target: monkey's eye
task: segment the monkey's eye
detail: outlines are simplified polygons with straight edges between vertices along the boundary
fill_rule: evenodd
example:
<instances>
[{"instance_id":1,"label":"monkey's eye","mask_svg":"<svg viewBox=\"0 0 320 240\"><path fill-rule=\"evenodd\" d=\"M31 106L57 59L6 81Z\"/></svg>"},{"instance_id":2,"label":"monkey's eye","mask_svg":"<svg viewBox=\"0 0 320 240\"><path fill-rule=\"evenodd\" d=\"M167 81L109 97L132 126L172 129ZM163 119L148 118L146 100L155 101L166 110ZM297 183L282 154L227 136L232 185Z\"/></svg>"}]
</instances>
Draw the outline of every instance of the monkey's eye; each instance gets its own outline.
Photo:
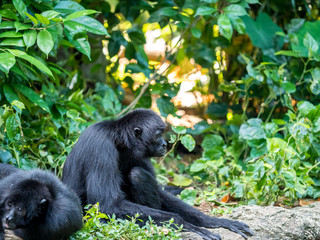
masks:
<instances>
[{"instance_id":1,"label":"monkey's eye","mask_svg":"<svg viewBox=\"0 0 320 240\"><path fill-rule=\"evenodd\" d=\"M7 208L11 208L12 207L12 203L11 202L7 202L6 205Z\"/></svg>"},{"instance_id":2,"label":"monkey's eye","mask_svg":"<svg viewBox=\"0 0 320 240\"><path fill-rule=\"evenodd\" d=\"M18 215L23 216L24 216L26 212L25 209L24 209L20 207L18 207L17 210Z\"/></svg>"}]
</instances>

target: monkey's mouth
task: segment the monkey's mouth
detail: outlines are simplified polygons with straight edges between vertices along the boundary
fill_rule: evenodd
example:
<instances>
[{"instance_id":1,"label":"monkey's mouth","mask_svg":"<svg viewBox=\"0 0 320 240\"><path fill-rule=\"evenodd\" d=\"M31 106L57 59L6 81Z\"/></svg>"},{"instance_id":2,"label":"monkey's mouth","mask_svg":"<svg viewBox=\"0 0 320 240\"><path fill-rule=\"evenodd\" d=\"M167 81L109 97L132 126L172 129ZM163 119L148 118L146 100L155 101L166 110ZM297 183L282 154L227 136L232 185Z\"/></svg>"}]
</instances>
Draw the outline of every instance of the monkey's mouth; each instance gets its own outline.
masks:
<instances>
[{"instance_id":1,"label":"monkey's mouth","mask_svg":"<svg viewBox=\"0 0 320 240\"><path fill-rule=\"evenodd\" d=\"M167 151L167 149L165 148L161 149L156 155L156 157L161 157L165 155Z\"/></svg>"},{"instance_id":2,"label":"monkey's mouth","mask_svg":"<svg viewBox=\"0 0 320 240\"><path fill-rule=\"evenodd\" d=\"M16 225L13 223L4 222L3 225L4 228L9 230L13 230L16 229Z\"/></svg>"}]
</instances>

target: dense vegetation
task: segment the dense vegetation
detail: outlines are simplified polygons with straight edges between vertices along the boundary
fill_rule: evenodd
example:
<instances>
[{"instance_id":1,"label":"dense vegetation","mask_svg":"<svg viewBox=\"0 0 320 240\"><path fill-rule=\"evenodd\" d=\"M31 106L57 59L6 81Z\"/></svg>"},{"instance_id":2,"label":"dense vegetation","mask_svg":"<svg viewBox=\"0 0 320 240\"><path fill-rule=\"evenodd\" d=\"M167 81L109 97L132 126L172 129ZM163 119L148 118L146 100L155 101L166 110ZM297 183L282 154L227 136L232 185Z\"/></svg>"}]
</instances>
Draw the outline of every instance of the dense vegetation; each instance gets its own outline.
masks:
<instances>
[{"instance_id":1,"label":"dense vegetation","mask_svg":"<svg viewBox=\"0 0 320 240\"><path fill-rule=\"evenodd\" d=\"M184 82L194 73L200 73L189 91L202 99L192 109L202 120L191 128L173 127L167 138L175 148L161 161L155 162L160 182L181 186L194 186L183 191L180 197L192 204L201 200L214 201L226 196L248 204L273 204L281 199L288 205L300 198L320 198L319 164L320 158L320 38L319 3L314 0L279 1L275 0L186 0L164 1L121 0L115 1L3 0L0 9L0 161L13 164L23 169L38 167L52 170L60 176L64 161L81 132L91 123L104 119L117 117L134 108L156 106L163 117L173 116L180 117L176 110L183 108L174 100ZM146 53L145 46L147 33L157 32L157 40L164 42L163 52L155 56ZM188 150L198 154L197 159L179 162L179 141Z\"/></svg>"}]
</instances>

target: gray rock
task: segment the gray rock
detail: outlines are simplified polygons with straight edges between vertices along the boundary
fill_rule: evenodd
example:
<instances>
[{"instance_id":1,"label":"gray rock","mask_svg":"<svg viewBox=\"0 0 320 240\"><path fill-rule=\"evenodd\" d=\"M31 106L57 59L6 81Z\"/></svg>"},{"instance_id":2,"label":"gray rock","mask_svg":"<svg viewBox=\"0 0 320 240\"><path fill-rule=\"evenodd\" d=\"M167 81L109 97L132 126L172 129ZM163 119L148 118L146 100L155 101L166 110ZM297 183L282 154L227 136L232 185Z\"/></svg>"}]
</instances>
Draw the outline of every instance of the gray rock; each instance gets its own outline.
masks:
<instances>
[{"instance_id":1,"label":"gray rock","mask_svg":"<svg viewBox=\"0 0 320 240\"><path fill-rule=\"evenodd\" d=\"M231 214L224 216L224 218L241 221L249 225L251 229L255 232L255 236L249 238L249 240L320 240L320 201L306 206L287 209L280 207L270 206L266 207L258 206L242 206L234 210ZM219 228L211 230L215 233L220 234L223 240L242 240L243 238L239 235L232 232L226 229ZM200 240L203 239L194 233L187 232L183 234L183 240Z\"/></svg>"}]
</instances>

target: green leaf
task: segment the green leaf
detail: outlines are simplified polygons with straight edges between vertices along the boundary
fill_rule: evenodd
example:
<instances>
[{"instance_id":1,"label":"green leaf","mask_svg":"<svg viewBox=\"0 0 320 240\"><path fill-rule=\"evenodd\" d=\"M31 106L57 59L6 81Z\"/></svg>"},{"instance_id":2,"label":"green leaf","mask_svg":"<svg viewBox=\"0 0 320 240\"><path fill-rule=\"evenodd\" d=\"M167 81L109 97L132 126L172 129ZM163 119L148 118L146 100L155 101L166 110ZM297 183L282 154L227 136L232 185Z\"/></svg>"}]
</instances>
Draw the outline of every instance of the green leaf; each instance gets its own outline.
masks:
<instances>
[{"instance_id":1,"label":"green leaf","mask_svg":"<svg viewBox=\"0 0 320 240\"><path fill-rule=\"evenodd\" d=\"M267 138L267 146L268 152L278 154L283 158L289 159L297 155L296 151L291 147L282 139L278 138Z\"/></svg>"},{"instance_id":2,"label":"green leaf","mask_svg":"<svg viewBox=\"0 0 320 240\"><path fill-rule=\"evenodd\" d=\"M205 151L208 150L212 149L219 146L223 146L225 143L222 137L218 135L212 134L207 134L204 138L201 145Z\"/></svg>"},{"instance_id":3,"label":"green leaf","mask_svg":"<svg viewBox=\"0 0 320 240\"><path fill-rule=\"evenodd\" d=\"M66 22L65 22L64 26L65 26L64 32L70 43L79 51L84 54L90 59L91 59L90 54L91 54L91 50L90 45L86 38L86 33L83 27L80 25L74 22L70 21Z\"/></svg>"},{"instance_id":4,"label":"green leaf","mask_svg":"<svg viewBox=\"0 0 320 240\"><path fill-rule=\"evenodd\" d=\"M255 179L262 179L265 173L265 172L264 162L262 161L258 161L258 162L253 164L254 167L252 173L252 178Z\"/></svg>"},{"instance_id":5,"label":"green leaf","mask_svg":"<svg viewBox=\"0 0 320 240\"><path fill-rule=\"evenodd\" d=\"M14 102L12 101L19 101L19 98L15 91L14 91L10 85L6 84L3 85L4 94L8 102L11 104Z\"/></svg>"},{"instance_id":6,"label":"green leaf","mask_svg":"<svg viewBox=\"0 0 320 240\"><path fill-rule=\"evenodd\" d=\"M25 12L25 15L29 17L29 19L33 22L35 26L38 25L38 22L36 18L29 14L30 13Z\"/></svg>"},{"instance_id":7,"label":"green leaf","mask_svg":"<svg viewBox=\"0 0 320 240\"><path fill-rule=\"evenodd\" d=\"M0 23L0 29L10 29L15 28L14 23L15 22L8 21L4 21Z\"/></svg>"},{"instance_id":8,"label":"green leaf","mask_svg":"<svg viewBox=\"0 0 320 240\"><path fill-rule=\"evenodd\" d=\"M8 31L0 33L0 38L17 38L22 37L22 34L14 31Z\"/></svg>"},{"instance_id":9,"label":"green leaf","mask_svg":"<svg viewBox=\"0 0 320 240\"><path fill-rule=\"evenodd\" d=\"M70 35L72 40L76 40L78 38L87 37L85 28L77 23L72 21L69 21L64 23L65 30L67 30L69 35Z\"/></svg>"},{"instance_id":10,"label":"green leaf","mask_svg":"<svg viewBox=\"0 0 320 240\"><path fill-rule=\"evenodd\" d=\"M204 6L200 6L197 10L195 14L195 16L201 15L202 16L211 15L213 13L217 12L217 9L213 8L214 7Z\"/></svg>"},{"instance_id":11,"label":"green leaf","mask_svg":"<svg viewBox=\"0 0 320 240\"><path fill-rule=\"evenodd\" d=\"M125 49L125 57L129 60L133 59L135 57L135 53L136 51L134 45L130 42L129 41Z\"/></svg>"},{"instance_id":12,"label":"green leaf","mask_svg":"<svg viewBox=\"0 0 320 240\"><path fill-rule=\"evenodd\" d=\"M294 34L289 34L291 46L292 50L300 53L299 58L300 56L305 57L309 57L310 54L314 54L315 53L308 50L312 50L315 46L315 48L319 45L320 39L320 21L315 21L313 22L305 22L299 30L299 32L295 31ZM316 41L316 45L312 47L312 43L314 39ZM317 54L315 55L320 55L320 50L318 47ZM294 25L298 25L297 23ZM309 36L307 35L311 35L311 37Z\"/></svg>"},{"instance_id":13,"label":"green leaf","mask_svg":"<svg viewBox=\"0 0 320 240\"><path fill-rule=\"evenodd\" d=\"M25 47L25 45L22 39L8 38L6 39L4 39L0 44L2 46L10 46L21 47Z\"/></svg>"},{"instance_id":14,"label":"green leaf","mask_svg":"<svg viewBox=\"0 0 320 240\"><path fill-rule=\"evenodd\" d=\"M22 51L18 50L10 49L8 51L17 57L21 58L25 60L34 65L42 71L53 78L54 78L50 69L48 68L41 62L37 59L29 55Z\"/></svg>"},{"instance_id":15,"label":"green leaf","mask_svg":"<svg viewBox=\"0 0 320 240\"><path fill-rule=\"evenodd\" d=\"M230 19L232 23L232 24L236 31L240 33L241 34L245 34L246 27L242 19L238 18L232 18Z\"/></svg>"},{"instance_id":16,"label":"green leaf","mask_svg":"<svg viewBox=\"0 0 320 240\"><path fill-rule=\"evenodd\" d=\"M58 12L59 12L63 13L68 14L79 11L85 10L85 8L78 3L73 1L59 1L55 7L53 8Z\"/></svg>"},{"instance_id":17,"label":"green leaf","mask_svg":"<svg viewBox=\"0 0 320 240\"><path fill-rule=\"evenodd\" d=\"M175 133L180 134L186 134L187 131L186 127L182 126L176 126L178 127L172 126L172 129Z\"/></svg>"},{"instance_id":18,"label":"green leaf","mask_svg":"<svg viewBox=\"0 0 320 240\"><path fill-rule=\"evenodd\" d=\"M285 91L289 93L293 93L296 92L296 88L294 84L288 81L283 81L281 84L281 86Z\"/></svg>"},{"instance_id":19,"label":"green leaf","mask_svg":"<svg viewBox=\"0 0 320 240\"><path fill-rule=\"evenodd\" d=\"M15 162L15 160L12 156L10 152L3 149L0 149L0 158L1 162L6 163L10 163Z\"/></svg>"},{"instance_id":20,"label":"green leaf","mask_svg":"<svg viewBox=\"0 0 320 240\"><path fill-rule=\"evenodd\" d=\"M303 44L308 50L311 54L312 56L312 53L316 53L319 48L319 46L315 39L307 32L303 40Z\"/></svg>"},{"instance_id":21,"label":"green leaf","mask_svg":"<svg viewBox=\"0 0 320 240\"><path fill-rule=\"evenodd\" d=\"M275 153L279 152L281 150L286 148L287 144L283 139L277 138L268 138L267 141L267 145L268 151Z\"/></svg>"},{"instance_id":22,"label":"green leaf","mask_svg":"<svg viewBox=\"0 0 320 240\"><path fill-rule=\"evenodd\" d=\"M159 109L162 116L166 117L170 114L175 115L175 110L176 110L174 105L171 101L171 98L166 96L162 96L156 100L156 103Z\"/></svg>"},{"instance_id":23,"label":"green leaf","mask_svg":"<svg viewBox=\"0 0 320 240\"><path fill-rule=\"evenodd\" d=\"M121 104L118 97L111 87L104 87L106 88L105 95L102 100L102 105L105 111L110 114L115 115L121 111Z\"/></svg>"},{"instance_id":24,"label":"green leaf","mask_svg":"<svg viewBox=\"0 0 320 240\"><path fill-rule=\"evenodd\" d=\"M65 22L66 21L80 17L96 13L98 12L94 10L83 10L81 11L75 12L69 15L65 18Z\"/></svg>"},{"instance_id":25,"label":"green leaf","mask_svg":"<svg viewBox=\"0 0 320 240\"><path fill-rule=\"evenodd\" d=\"M262 49L279 48L279 49L283 46L284 42L284 41L283 37L279 38L280 37L275 34L279 32L283 33L283 30L272 21L271 17L270 17L265 13L260 13L256 19L255 22L251 17L247 16L240 17L244 22L246 26L246 32L249 36L251 40L253 45Z\"/></svg>"},{"instance_id":26,"label":"green leaf","mask_svg":"<svg viewBox=\"0 0 320 240\"><path fill-rule=\"evenodd\" d=\"M248 120L247 124L242 124L239 131L240 138L248 140L262 139L266 139L266 134L263 128L262 127L262 120L257 118L255 120L254 118Z\"/></svg>"},{"instance_id":27,"label":"green leaf","mask_svg":"<svg viewBox=\"0 0 320 240\"><path fill-rule=\"evenodd\" d=\"M72 110L67 111L66 116L71 119L76 121L76 120L79 116L80 115L79 112L74 109L70 109Z\"/></svg>"},{"instance_id":28,"label":"green leaf","mask_svg":"<svg viewBox=\"0 0 320 240\"><path fill-rule=\"evenodd\" d=\"M23 0L14 0L12 1L15 8L23 19L24 20L26 20L26 17L24 13L28 11L27 10L26 5L25 5Z\"/></svg>"},{"instance_id":29,"label":"green leaf","mask_svg":"<svg viewBox=\"0 0 320 240\"><path fill-rule=\"evenodd\" d=\"M197 194L198 193L197 190L191 189L184 189L180 194L180 198L185 202L191 205L193 205L195 200L196 200Z\"/></svg>"},{"instance_id":30,"label":"green leaf","mask_svg":"<svg viewBox=\"0 0 320 240\"><path fill-rule=\"evenodd\" d=\"M47 18L49 20L56 17L60 15L60 13L52 10L49 10L41 13L42 16Z\"/></svg>"},{"instance_id":31,"label":"green leaf","mask_svg":"<svg viewBox=\"0 0 320 240\"><path fill-rule=\"evenodd\" d=\"M245 189L247 189L247 187L245 187L244 183L240 182L236 180L234 181L233 182L232 193L234 194L236 198L240 198L244 197L245 193Z\"/></svg>"},{"instance_id":32,"label":"green leaf","mask_svg":"<svg viewBox=\"0 0 320 240\"><path fill-rule=\"evenodd\" d=\"M194 148L195 146L195 141L191 135L189 134L187 134L181 137L181 142L183 145L183 146L187 148L190 153Z\"/></svg>"},{"instance_id":33,"label":"green leaf","mask_svg":"<svg viewBox=\"0 0 320 240\"><path fill-rule=\"evenodd\" d=\"M228 16L228 17L241 16L247 15L247 12L246 11L241 5L237 4L232 4L228 6L223 9L224 11Z\"/></svg>"},{"instance_id":34,"label":"green leaf","mask_svg":"<svg viewBox=\"0 0 320 240\"><path fill-rule=\"evenodd\" d=\"M18 20L18 18L11 10L7 9L3 9L1 10L0 11L0 16L11 19L16 20Z\"/></svg>"},{"instance_id":35,"label":"green leaf","mask_svg":"<svg viewBox=\"0 0 320 240\"><path fill-rule=\"evenodd\" d=\"M230 21L226 14L221 14L220 16L219 14L218 21L219 31L223 36L229 40L231 40L232 35L233 33L233 29Z\"/></svg>"},{"instance_id":36,"label":"green leaf","mask_svg":"<svg viewBox=\"0 0 320 240\"><path fill-rule=\"evenodd\" d=\"M284 171L282 174L282 175L284 178L286 185L287 188L291 188L293 189L295 188L296 174L292 171Z\"/></svg>"},{"instance_id":37,"label":"green leaf","mask_svg":"<svg viewBox=\"0 0 320 240\"><path fill-rule=\"evenodd\" d=\"M301 101L297 103L297 106L299 111L303 116L307 116L309 112L315 109L315 106L311 103L307 101Z\"/></svg>"},{"instance_id":38,"label":"green leaf","mask_svg":"<svg viewBox=\"0 0 320 240\"><path fill-rule=\"evenodd\" d=\"M125 72L137 73L141 73L141 72L145 74L148 77L150 74L150 69L142 66L140 64L128 63L130 64L126 65Z\"/></svg>"},{"instance_id":39,"label":"green leaf","mask_svg":"<svg viewBox=\"0 0 320 240\"><path fill-rule=\"evenodd\" d=\"M84 17L79 17L75 19L72 20L72 21L77 23L84 27L86 31L99 35L105 35L110 36L107 31L105 27L98 21L92 18L87 16L82 16Z\"/></svg>"},{"instance_id":40,"label":"green leaf","mask_svg":"<svg viewBox=\"0 0 320 240\"><path fill-rule=\"evenodd\" d=\"M192 179L188 178L189 177L185 177L182 175L174 174L174 177L172 182L170 183L173 185L181 187L185 187L189 186L192 182Z\"/></svg>"},{"instance_id":41,"label":"green leaf","mask_svg":"<svg viewBox=\"0 0 320 240\"><path fill-rule=\"evenodd\" d=\"M51 33L45 29L45 30L40 31L37 36L37 44L41 51L45 53L47 56L48 58L48 55L53 48L54 44L54 42Z\"/></svg>"},{"instance_id":42,"label":"green leaf","mask_svg":"<svg viewBox=\"0 0 320 240\"><path fill-rule=\"evenodd\" d=\"M203 160L199 159L201 160L197 160L191 164L190 169L191 172L193 173L197 173L202 171L206 169L207 168L206 163L208 161L204 160Z\"/></svg>"},{"instance_id":43,"label":"green leaf","mask_svg":"<svg viewBox=\"0 0 320 240\"><path fill-rule=\"evenodd\" d=\"M215 103L213 100L208 107L207 109L207 113L213 118L220 117L225 117L227 115L228 111L228 105L225 103Z\"/></svg>"},{"instance_id":44,"label":"green leaf","mask_svg":"<svg viewBox=\"0 0 320 240\"><path fill-rule=\"evenodd\" d=\"M49 25L50 23L50 21L45 17L41 15L36 13L35 16L38 20L39 22L45 25Z\"/></svg>"},{"instance_id":45,"label":"green leaf","mask_svg":"<svg viewBox=\"0 0 320 240\"><path fill-rule=\"evenodd\" d=\"M282 55L294 57L301 57L302 55L302 53L298 51L282 50L277 52L276 51L275 55Z\"/></svg>"},{"instance_id":46,"label":"green leaf","mask_svg":"<svg viewBox=\"0 0 320 240\"><path fill-rule=\"evenodd\" d=\"M135 58L138 62L138 63L146 68L150 67L149 66L149 60L147 54L145 53L143 45L140 45L136 47Z\"/></svg>"},{"instance_id":47,"label":"green leaf","mask_svg":"<svg viewBox=\"0 0 320 240\"><path fill-rule=\"evenodd\" d=\"M202 34L201 30L194 27L192 29L191 27L191 32L194 37L199 39L200 38Z\"/></svg>"},{"instance_id":48,"label":"green leaf","mask_svg":"<svg viewBox=\"0 0 320 240\"><path fill-rule=\"evenodd\" d=\"M17 100L13 100L11 104L13 105L11 106L14 106L20 109L19 113L20 112L21 114L21 110L24 109L25 109L25 105L21 102Z\"/></svg>"},{"instance_id":49,"label":"green leaf","mask_svg":"<svg viewBox=\"0 0 320 240\"><path fill-rule=\"evenodd\" d=\"M14 88L24 95L26 97L35 104L41 107L41 108L49 113L50 113L50 110L48 104L35 92L31 89L26 86L15 84L14 83Z\"/></svg>"},{"instance_id":50,"label":"green leaf","mask_svg":"<svg viewBox=\"0 0 320 240\"><path fill-rule=\"evenodd\" d=\"M15 110L21 114L21 109L14 105L14 103L19 101L20 100L17 94L12 88L10 85L6 84L3 85L4 94L8 102L12 105Z\"/></svg>"},{"instance_id":51,"label":"green leaf","mask_svg":"<svg viewBox=\"0 0 320 240\"><path fill-rule=\"evenodd\" d=\"M141 44L145 44L146 42L144 34L141 29L135 28L131 28L133 29L128 30L128 34L132 42L134 42L134 43L139 45Z\"/></svg>"},{"instance_id":52,"label":"green leaf","mask_svg":"<svg viewBox=\"0 0 320 240\"><path fill-rule=\"evenodd\" d=\"M177 138L177 136L175 135L170 135L170 138L169 143L173 143L176 142Z\"/></svg>"},{"instance_id":53,"label":"green leaf","mask_svg":"<svg viewBox=\"0 0 320 240\"><path fill-rule=\"evenodd\" d=\"M20 139L20 135L19 126L18 122L17 122L15 114L12 114L7 118L6 123L6 132L9 140L12 142L18 141Z\"/></svg>"},{"instance_id":54,"label":"green leaf","mask_svg":"<svg viewBox=\"0 0 320 240\"><path fill-rule=\"evenodd\" d=\"M288 123L284 120L282 119L281 119L272 119L272 123L273 122L278 125L284 125Z\"/></svg>"},{"instance_id":55,"label":"green leaf","mask_svg":"<svg viewBox=\"0 0 320 240\"><path fill-rule=\"evenodd\" d=\"M14 24L15 29L16 27L16 31L18 31L28 29L32 27L33 26L29 24L25 24L18 21L15 21Z\"/></svg>"},{"instance_id":56,"label":"green leaf","mask_svg":"<svg viewBox=\"0 0 320 240\"><path fill-rule=\"evenodd\" d=\"M37 31L33 30L26 30L23 34L23 39L25 44L27 48L27 49L35 44L37 37Z\"/></svg>"},{"instance_id":57,"label":"green leaf","mask_svg":"<svg viewBox=\"0 0 320 240\"><path fill-rule=\"evenodd\" d=\"M318 68L313 68L312 70L311 68L311 73L313 81L312 82L310 86L310 89L312 93L316 95L320 94L320 69Z\"/></svg>"},{"instance_id":58,"label":"green leaf","mask_svg":"<svg viewBox=\"0 0 320 240\"><path fill-rule=\"evenodd\" d=\"M0 53L0 64L3 69L5 69L6 72L4 73L8 74L9 70L13 67L16 61L15 58L15 56L10 53L4 52L5 53Z\"/></svg>"},{"instance_id":59,"label":"green leaf","mask_svg":"<svg viewBox=\"0 0 320 240\"><path fill-rule=\"evenodd\" d=\"M210 126L206 121L202 120L204 121L199 122L193 126L193 129L189 128L187 132L192 134L193 135L197 135L201 134L205 132L209 129L210 129Z\"/></svg>"},{"instance_id":60,"label":"green leaf","mask_svg":"<svg viewBox=\"0 0 320 240\"><path fill-rule=\"evenodd\" d=\"M176 10L171 7L164 7L160 9L162 15L165 16L171 17L177 15L178 13Z\"/></svg>"},{"instance_id":61,"label":"green leaf","mask_svg":"<svg viewBox=\"0 0 320 240\"><path fill-rule=\"evenodd\" d=\"M245 0L247 3L252 4L259 4L260 3L259 0Z\"/></svg>"}]
</instances>

